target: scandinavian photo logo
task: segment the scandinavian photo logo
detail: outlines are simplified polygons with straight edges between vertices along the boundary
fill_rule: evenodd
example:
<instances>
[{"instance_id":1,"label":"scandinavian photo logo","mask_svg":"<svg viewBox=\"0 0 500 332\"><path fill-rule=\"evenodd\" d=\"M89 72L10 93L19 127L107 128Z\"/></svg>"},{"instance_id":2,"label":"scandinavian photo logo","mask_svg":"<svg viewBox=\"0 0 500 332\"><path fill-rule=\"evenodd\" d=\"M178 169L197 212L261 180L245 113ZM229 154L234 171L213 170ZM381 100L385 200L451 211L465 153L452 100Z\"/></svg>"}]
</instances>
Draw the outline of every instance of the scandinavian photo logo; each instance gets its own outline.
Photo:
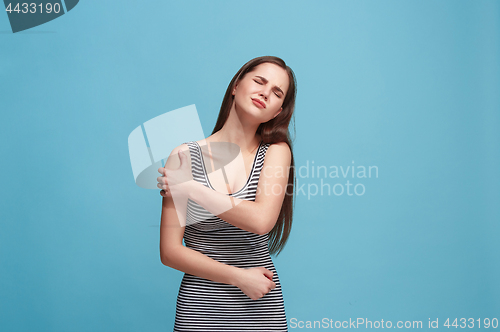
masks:
<instances>
[{"instance_id":1,"label":"scandinavian photo logo","mask_svg":"<svg viewBox=\"0 0 500 332\"><path fill-rule=\"evenodd\" d=\"M363 165L356 165L354 160L351 161L351 165L316 165L314 160L306 160L305 165L300 165L294 167L296 181L295 190L297 196L306 196L308 200L316 196L363 196L366 192L366 187L364 182L370 179L378 179L379 175L379 171L378 166L374 165L365 166ZM278 177L282 177L289 174L290 168L268 170L265 166L260 176L265 178L273 176ZM288 188L284 189L277 185L272 185L268 187L265 183L261 186L263 191L278 195L284 191L286 195L290 194ZM260 187L257 192L260 192Z\"/></svg>"}]
</instances>

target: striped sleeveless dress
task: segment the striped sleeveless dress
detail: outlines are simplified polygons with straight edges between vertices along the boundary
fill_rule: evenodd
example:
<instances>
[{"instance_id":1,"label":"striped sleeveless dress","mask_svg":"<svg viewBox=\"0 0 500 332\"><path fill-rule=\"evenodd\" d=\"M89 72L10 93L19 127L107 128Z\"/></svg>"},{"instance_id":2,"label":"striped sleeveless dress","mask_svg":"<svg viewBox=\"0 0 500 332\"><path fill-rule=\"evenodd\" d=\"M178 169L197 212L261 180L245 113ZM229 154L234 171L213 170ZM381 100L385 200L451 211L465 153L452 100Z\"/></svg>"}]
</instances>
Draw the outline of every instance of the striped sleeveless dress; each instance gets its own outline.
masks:
<instances>
[{"instance_id":1,"label":"striped sleeveless dress","mask_svg":"<svg viewBox=\"0 0 500 332\"><path fill-rule=\"evenodd\" d=\"M269 254L268 243L268 234L260 235L243 230L232 225L215 216L192 200L188 200L184 238L185 246L200 252L222 263L242 268L258 267L262 266L274 272L273 280L277 287L258 300L253 300L243 293L238 287L209 280L185 273L182 279L177 298L174 331L288 331L281 286L277 272ZM246 200L255 201L256 190L265 155L270 144L265 144L261 141L254 159L250 175L244 187L238 191L229 195ZM201 149L196 141L186 142L190 149L193 179L212 189L213 188L208 178Z\"/></svg>"}]
</instances>

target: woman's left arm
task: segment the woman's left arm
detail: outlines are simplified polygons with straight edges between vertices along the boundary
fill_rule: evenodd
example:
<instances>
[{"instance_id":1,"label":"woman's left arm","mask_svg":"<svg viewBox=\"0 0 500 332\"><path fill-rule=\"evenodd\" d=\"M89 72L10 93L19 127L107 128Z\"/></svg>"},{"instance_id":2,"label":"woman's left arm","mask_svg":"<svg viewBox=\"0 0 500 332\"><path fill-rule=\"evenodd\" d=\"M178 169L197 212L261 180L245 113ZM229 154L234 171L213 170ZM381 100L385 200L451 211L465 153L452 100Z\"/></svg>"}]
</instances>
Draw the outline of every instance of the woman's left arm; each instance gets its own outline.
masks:
<instances>
[{"instance_id":1,"label":"woman's left arm","mask_svg":"<svg viewBox=\"0 0 500 332\"><path fill-rule=\"evenodd\" d=\"M188 192L189 198L196 202L208 211L225 221L241 229L258 234L265 234L272 230L280 213L288 183L288 178L291 161L291 152L289 146L284 142L269 145L264 161L263 167L261 171L256 193L255 201L249 201L229 196L211 189L196 181L191 181L190 188ZM232 205L229 205L231 200L233 200Z\"/></svg>"}]
</instances>

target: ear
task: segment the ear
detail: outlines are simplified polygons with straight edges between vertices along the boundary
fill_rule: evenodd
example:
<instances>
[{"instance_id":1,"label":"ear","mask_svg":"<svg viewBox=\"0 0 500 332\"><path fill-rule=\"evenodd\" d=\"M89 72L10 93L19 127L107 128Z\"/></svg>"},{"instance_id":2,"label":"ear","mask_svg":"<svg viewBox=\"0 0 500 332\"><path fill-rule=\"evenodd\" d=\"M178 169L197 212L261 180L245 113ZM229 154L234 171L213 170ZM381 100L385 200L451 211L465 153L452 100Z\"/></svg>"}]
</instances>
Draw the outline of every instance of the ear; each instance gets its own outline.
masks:
<instances>
[{"instance_id":1,"label":"ear","mask_svg":"<svg viewBox=\"0 0 500 332\"><path fill-rule=\"evenodd\" d=\"M239 83L239 82L238 80L235 84L234 88L233 89L232 94L234 97L236 89L236 88Z\"/></svg>"},{"instance_id":2,"label":"ear","mask_svg":"<svg viewBox=\"0 0 500 332\"><path fill-rule=\"evenodd\" d=\"M282 106L279 111L277 113L273 118L274 119L278 114L279 116L279 112L280 114L282 110Z\"/></svg>"}]
</instances>

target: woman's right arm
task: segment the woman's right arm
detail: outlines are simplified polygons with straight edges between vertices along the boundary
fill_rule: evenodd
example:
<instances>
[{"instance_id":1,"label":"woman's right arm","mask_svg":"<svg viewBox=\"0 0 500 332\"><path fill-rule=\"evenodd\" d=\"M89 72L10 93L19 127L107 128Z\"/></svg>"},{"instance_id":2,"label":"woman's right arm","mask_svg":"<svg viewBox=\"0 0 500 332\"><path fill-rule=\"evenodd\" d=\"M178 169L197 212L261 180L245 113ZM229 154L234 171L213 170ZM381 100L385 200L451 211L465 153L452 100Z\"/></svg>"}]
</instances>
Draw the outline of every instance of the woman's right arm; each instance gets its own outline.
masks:
<instances>
[{"instance_id":1,"label":"woman's right arm","mask_svg":"<svg viewBox=\"0 0 500 332\"><path fill-rule=\"evenodd\" d=\"M262 297L277 286L272 280L273 272L263 267L259 267L244 269L222 263L207 256L195 250L185 247L182 243L185 228L179 221L172 197L163 197L161 218L160 235L160 256L161 262L165 265L186 273L217 282L233 285L241 289L246 295L255 300ZM176 160L168 162L164 167L174 168L176 164ZM174 150L169 159L177 155L177 151Z\"/></svg>"}]
</instances>

